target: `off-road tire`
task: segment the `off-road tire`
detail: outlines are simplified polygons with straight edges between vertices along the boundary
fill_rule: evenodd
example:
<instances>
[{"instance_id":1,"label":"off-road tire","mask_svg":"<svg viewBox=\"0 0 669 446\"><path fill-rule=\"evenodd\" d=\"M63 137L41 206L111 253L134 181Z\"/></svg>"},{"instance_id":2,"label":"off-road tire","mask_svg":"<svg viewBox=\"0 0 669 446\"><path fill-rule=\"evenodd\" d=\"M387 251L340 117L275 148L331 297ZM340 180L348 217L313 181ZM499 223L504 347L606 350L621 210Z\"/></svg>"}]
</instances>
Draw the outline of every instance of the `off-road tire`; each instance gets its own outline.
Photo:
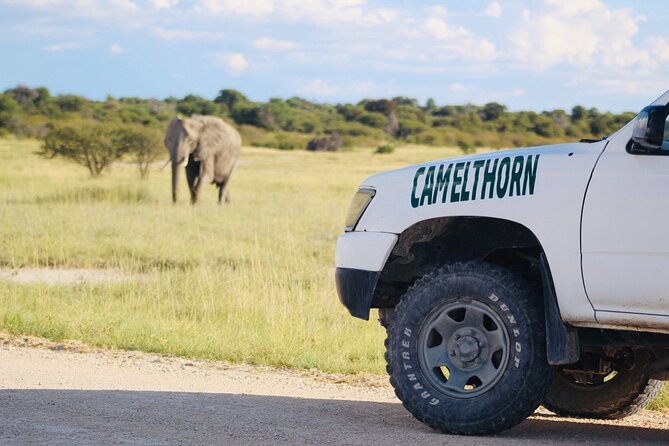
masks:
<instances>
[{"instance_id":1,"label":"off-road tire","mask_svg":"<svg viewBox=\"0 0 669 446\"><path fill-rule=\"evenodd\" d=\"M517 275L501 267L481 262L469 262L444 266L418 280L405 294L397 306L387 333L386 348L387 371L396 394L403 404L417 419L431 427L447 433L470 435L492 434L509 428L523 421L540 405L552 380L553 369L546 361L545 327L542 297L532 292L530 287ZM480 380L479 386L469 384L462 388L458 384L477 371L472 372L472 351L478 351L479 369L493 371ZM448 375L440 372L439 360L431 362L429 358L441 358L439 350L443 347ZM486 340L479 342L481 336L506 340L491 343L486 357ZM475 320L484 319L483 327L469 321L468 314ZM458 344L457 351L448 347ZM439 329L444 332L441 342ZM472 335L463 336L461 330ZM451 376L456 384L449 384ZM463 313L462 322L456 321ZM505 343L502 349L492 351Z\"/></svg>"},{"instance_id":2,"label":"off-road tire","mask_svg":"<svg viewBox=\"0 0 669 446\"><path fill-rule=\"evenodd\" d=\"M600 384L578 384L574 382L562 371L558 370L550 387L543 405L549 410L558 415L572 417L604 419L620 419L634 414L649 405L662 389L663 382L658 380L650 379L645 375L644 371L651 358L642 352L637 352L633 362L629 367L621 368L613 378Z\"/></svg>"}]
</instances>

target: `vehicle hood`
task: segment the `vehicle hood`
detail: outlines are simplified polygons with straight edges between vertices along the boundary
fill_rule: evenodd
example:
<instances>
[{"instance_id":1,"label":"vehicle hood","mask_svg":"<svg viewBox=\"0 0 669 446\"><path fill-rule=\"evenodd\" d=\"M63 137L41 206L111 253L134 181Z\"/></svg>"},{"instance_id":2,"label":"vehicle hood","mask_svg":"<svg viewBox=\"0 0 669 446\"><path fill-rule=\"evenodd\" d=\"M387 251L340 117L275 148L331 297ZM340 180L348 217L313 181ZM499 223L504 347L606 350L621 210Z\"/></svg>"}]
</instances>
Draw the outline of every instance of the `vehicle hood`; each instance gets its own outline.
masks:
<instances>
[{"instance_id":1,"label":"vehicle hood","mask_svg":"<svg viewBox=\"0 0 669 446\"><path fill-rule=\"evenodd\" d=\"M593 151L599 153L605 144L606 140L583 143L580 142L551 145L536 146L516 149L497 150L485 153L438 159L376 174L367 178L361 183L361 187L367 187L376 188L381 187L387 184L392 184L397 178L403 178L408 174L412 175L418 168L442 165L446 163L450 164L462 162L474 162L479 160L484 161L490 159L507 157L524 156L535 154L544 155L554 155L574 153L579 153L583 151Z\"/></svg>"}]
</instances>

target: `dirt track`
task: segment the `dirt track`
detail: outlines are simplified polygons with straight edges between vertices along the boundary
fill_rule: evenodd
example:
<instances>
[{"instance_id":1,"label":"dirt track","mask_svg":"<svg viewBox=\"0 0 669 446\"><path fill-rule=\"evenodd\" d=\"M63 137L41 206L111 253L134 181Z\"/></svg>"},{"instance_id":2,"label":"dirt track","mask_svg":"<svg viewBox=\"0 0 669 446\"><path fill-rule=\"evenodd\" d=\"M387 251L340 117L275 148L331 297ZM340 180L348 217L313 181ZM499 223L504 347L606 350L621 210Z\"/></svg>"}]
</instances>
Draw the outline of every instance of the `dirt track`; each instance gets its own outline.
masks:
<instances>
[{"instance_id":1,"label":"dirt track","mask_svg":"<svg viewBox=\"0 0 669 446\"><path fill-rule=\"evenodd\" d=\"M299 373L263 368L191 361L130 352L90 351L82 346L51 344L34 338L24 339L0 335L0 444L167 444L298 444L353 445L362 444L471 445L507 445L565 444L612 445L669 444L669 413L647 412L619 422L562 419L542 410L521 425L496 437L480 438L449 436L437 433L414 420L397 401L383 378L367 377L343 377L314 373Z\"/></svg>"}]
</instances>

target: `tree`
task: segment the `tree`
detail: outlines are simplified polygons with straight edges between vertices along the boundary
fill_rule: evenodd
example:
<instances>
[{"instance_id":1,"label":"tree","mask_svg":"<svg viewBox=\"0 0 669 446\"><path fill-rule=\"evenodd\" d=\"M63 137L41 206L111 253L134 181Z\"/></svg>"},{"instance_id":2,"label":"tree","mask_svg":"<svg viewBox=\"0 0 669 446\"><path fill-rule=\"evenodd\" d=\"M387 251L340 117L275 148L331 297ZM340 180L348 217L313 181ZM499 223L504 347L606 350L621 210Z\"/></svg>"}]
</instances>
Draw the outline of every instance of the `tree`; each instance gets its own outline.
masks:
<instances>
[{"instance_id":1,"label":"tree","mask_svg":"<svg viewBox=\"0 0 669 446\"><path fill-rule=\"evenodd\" d=\"M396 110L398 104L393 100L382 99L378 100L366 100L359 103L364 106L365 110L369 112L379 112L388 115L392 112Z\"/></svg>"},{"instance_id":2,"label":"tree","mask_svg":"<svg viewBox=\"0 0 669 446\"><path fill-rule=\"evenodd\" d=\"M140 177L145 179L148 175L150 164L155 161L164 153L164 149L162 148L161 135L158 131L148 127L138 126L119 128L112 133L112 140L120 152L132 154L139 169Z\"/></svg>"},{"instance_id":3,"label":"tree","mask_svg":"<svg viewBox=\"0 0 669 446\"><path fill-rule=\"evenodd\" d=\"M34 103L39 97L39 92L36 90L23 85L19 85L13 89L6 91L6 94L12 95L16 102L22 107L28 109L32 107Z\"/></svg>"},{"instance_id":4,"label":"tree","mask_svg":"<svg viewBox=\"0 0 669 446\"><path fill-rule=\"evenodd\" d=\"M177 102L177 111L187 116L190 116L194 114L207 115L213 115L217 113L218 109L217 104L205 98L194 95L188 95Z\"/></svg>"},{"instance_id":5,"label":"tree","mask_svg":"<svg viewBox=\"0 0 669 446\"><path fill-rule=\"evenodd\" d=\"M491 102L484 105L483 109L481 111L481 117L484 121L488 121L497 120L506 110L506 106L500 104L495 102Z\"/></svg>"},{"instance_id":6,"label":"tree","mask_svg":"<svg viewBox=\"0 0 669 446\"><path fill-rule=\"evenodd\" d=\"M77 112L82 110L87 101L87 100L79 96L75 95L61 95L56 98L56 103L61 110L65 112Z\"/></svg>"},{"instance_id":7,"label":"tree","mask_svg":"<svg viewBox=\"0 0 669 446\"><path fill-rule=\"evenodd\" d=\"M247 104L249 101L247 97L240 92L236 90L232 89L222 89L219 94L214 100L215 103L221 104L226 106L228 113L232 113L237 105Z\"/></svg>"},{"instance_id":8,"label":"tree","mask_svg":"<svg viewBox=\"0 0 669 446\"><path fill-rule=\"evenodd\" d=\"M276 98L272 98L268 103L262 106L261 111L262 124L261 126L269 130L273 130L277 128L290 131L295 130L292 124L293 116L292 108L285 102L283 100Z\"/></svg>"},{"instance_id":9,"label":"tree","mask_svg":"<svg viewBox=\"0 0 669 446\"><path fill-rule=\"evenodd\" d=\"M585 117L587 111L586 110L583 106L578 105L572 108L571 117L572 121L576 121L580 120Z\"/></svg>"},{"instance_id":10,"label":"tree","mask_svg":"<svg viewBox=\"0 0 669 446\"><path fill-rule=\"evenodd\" d=\"M415 108L419 107L418 102L416 99L407 97L399 96L392 98L393 102L400 106L407 106Z\"/></svg>"},{"instance_id":11,"label":"tree","mask_svg":"<svg viewBox=\"0 0 669 446\"><path fill-rule=\"evenodd\" d=\"M101 124L84 123L79 125L68 125L51 129L44 138L39 154L47 158L62 157L87 167L91 175L95 177L99 176L105 168L121 158L128 150L128 146L122 143L122 132L117 127Z\"/></svg>"},{"instance_id":12,"label":"tree","mask_svg":"<svg viewBox=\"0 0 669 446\"><path fill-rule=\"evenodd\" d=\"M235 122L235 123L239 125L246 124L258 127L264 127L264 123L262 115L262 111L261 106L256 104L250 103L235 108L231 116Z\"/></svg>"},{"instance_id":13,"label":"tree","mask_svg":"<svg viewBox=\"0 0 669 446\"><path fill-rule=\"evenodd\" d=\"M0 94L0 128L7 127L13 115L18 112L19 106L13 97L8 94Z\"/></svg>"},{"instance_id":14,"label":"tree","mask_svg":"<svg viewBox=\"0 0 669 446\"><path fill-rule=\"evenodd\" d=\"M382 114L377 112L366 112L358 118L358 121L366 125L373 127L382 129L386 126L388 122L388 118Z\"/></svg>"}]
</instances>

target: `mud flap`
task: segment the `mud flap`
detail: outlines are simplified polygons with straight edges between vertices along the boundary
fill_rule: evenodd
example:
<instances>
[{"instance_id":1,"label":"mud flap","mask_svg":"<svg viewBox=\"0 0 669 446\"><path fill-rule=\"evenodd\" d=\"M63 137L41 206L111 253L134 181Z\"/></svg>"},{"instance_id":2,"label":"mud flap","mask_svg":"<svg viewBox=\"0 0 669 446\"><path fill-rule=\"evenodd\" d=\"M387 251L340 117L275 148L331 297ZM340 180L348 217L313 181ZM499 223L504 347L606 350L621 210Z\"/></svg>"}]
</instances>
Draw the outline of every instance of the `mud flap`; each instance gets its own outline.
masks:
<instances>
[{"instance_id":1,"label":"mud flap","mask_svg":"<svg viewBox=\"0 0 669 446\"><path fill-rule=\"evenodd\" d=\"M561 365L574 363L578 361L580 356L580 349L579 345L578 334L575 328L566 326L561 318L551 276L549 270L547 260L543 252L540 256L540 266L542 278L545 312L546 329L547 357L548 363L552 365Z\"/></svg>"}]
</instances>

